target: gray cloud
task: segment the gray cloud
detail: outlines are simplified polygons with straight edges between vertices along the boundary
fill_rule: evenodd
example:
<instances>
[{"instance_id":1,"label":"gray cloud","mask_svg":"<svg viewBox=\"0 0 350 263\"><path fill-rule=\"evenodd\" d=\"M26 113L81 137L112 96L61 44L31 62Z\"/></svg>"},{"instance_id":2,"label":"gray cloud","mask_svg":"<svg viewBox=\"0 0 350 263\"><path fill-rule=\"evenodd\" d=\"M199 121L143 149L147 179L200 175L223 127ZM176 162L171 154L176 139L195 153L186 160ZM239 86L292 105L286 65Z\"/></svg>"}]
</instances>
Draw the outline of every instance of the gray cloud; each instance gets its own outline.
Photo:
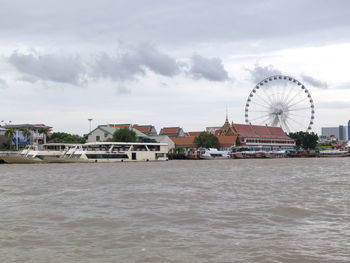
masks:
<instances>
[{"instance_id":1,"label":"gray cloud","mask_svg":"<svg viewBox=\"0 0 350 263\"><path fill-rule=\"evenodd\" d=\"M21 54L15 51L8 59L9 63L13 65L17 70L21 72L29 75L29 77L24 77L23 80L29 79L32 81L36 78L43 80L48 80L58 82L73 84L75 85L80 83L82 75L84 72L84 67L81 62L79 58L75 57L69 57L59 56L51 54L42 55L32 54Z\"/></svg>"},{"instance_id":2,"label":"gray cloud","mask_svg":"<svg viewBox=\"0 0 350 263\"><path fill-rule=\"evenodd\" d=\"M255 69L245 69L251 74L251 78L254 83L258 83L269 76L278 75L282 74L281 71L280 71L276 69L271 65L270 65L263 67L256 64L254 68Z\"/></svg>"},{"instance_id":3,"label":"gray cloud","mask_svg":"<svg viewBox=\"0 0 350 263\"><path fill-rule=\"evenodd\" d=\"M145 44L136 48L132 48L118 56L115 57L105 54L100 55L97 60L93 70L93 75L101 77L108 77L114 80L129 80L138 75L144 75L147 69L157 74L170 77L179 73L179 68L175 60L166 54L161 52L154 47L148 44Z\"/></svg>"},{"instance_id":4,"label":"gray cloud","mask_svg":"<svg viewBox=\"0 0 350 263\"><path fill-rule=\"evenodd\" d=\"M7 84L5 80L1 79L0 80L0 89L3 89L7 87Z\"/></svg>"},{"instance_id":5,"label":"gray cloud","mask_svg":"<svg viewBox=\"0 0 350 263\"><path fill-rule=\"evenodd\" d=\"M222 59L216 58L206 58L201 56L197 54L196 54L191 57L192 64L191 68L189 72L192 77L196 79L200 79L202 78L206 79L210 81L225 81L229 79L228 74L228 73L225 69L221 60Z\"/></svg>"},{"instance_id":6,"label":"gray cloud","mask_svg":"<svg viewBox=\"0 0 350 263\"><path fill-rule=\"evenodd\" d=\"M308 75L304 75L304 73L301 77L304 82L309 84L313 86L314 87L323 89L327 89L328 87L328 86L327 82L323 82Z\"/></svg>"},{"instance_id":7,"label":"gray cloud","mask_svg":"<svg viewBox=\"0 0 350 263\"><path fill-rule=\"evenodd\" d=\"M219 0L219 5L216 1L186 0L171 1L157 0L151 1L152 9L149 1L139 1L135 0L123 1L102 0L98 1L47 1L35 0L27 1L13 0L3 1L0 11L2 21L0 28L3 38L15 35L19 38L28 39L33 36L37 39L39 34L43 37L58 37L64 43L67 38L79 38L95 42L99 42L118 38L128 41L141 41L150 40L160 43L198 42L219 41L266 40L267 46L289 46L296 43L324 43L328 41L350 39L345 33L349 31L348 11L350 7L349 1L339 0L330 5L328 0L319 0L316 5L314 0L303 0L287 1L271 0L264 2L257 0L246 1L242 0L230 1ZM269 41L276 36L285 39L274 43Z\"/></svg>"}]
</instances>

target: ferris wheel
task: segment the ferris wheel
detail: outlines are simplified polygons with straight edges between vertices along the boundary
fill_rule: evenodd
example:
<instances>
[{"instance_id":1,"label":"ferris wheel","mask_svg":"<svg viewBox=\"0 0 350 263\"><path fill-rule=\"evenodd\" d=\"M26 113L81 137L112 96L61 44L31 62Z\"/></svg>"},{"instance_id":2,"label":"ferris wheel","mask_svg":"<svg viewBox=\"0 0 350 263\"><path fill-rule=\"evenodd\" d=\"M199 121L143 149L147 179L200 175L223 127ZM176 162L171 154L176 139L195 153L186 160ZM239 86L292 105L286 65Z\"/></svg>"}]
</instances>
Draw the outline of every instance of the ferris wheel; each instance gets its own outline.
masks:
<instances>
[{"instance_id":1,"label":"ferris wheel","mask_svg":"<svg viewBox=\"0 0 350 263\"><path fill-rule=\"evenodd\" d=\"M267 78L258 83L248 96L245 107L245 122L257 125L265 125L281 127L285 132L310 131L312 127L314 119L314 106L312 98L307 88L300 82L292 77L281 75L276 75Z\"/></svg>"}]
</instances>

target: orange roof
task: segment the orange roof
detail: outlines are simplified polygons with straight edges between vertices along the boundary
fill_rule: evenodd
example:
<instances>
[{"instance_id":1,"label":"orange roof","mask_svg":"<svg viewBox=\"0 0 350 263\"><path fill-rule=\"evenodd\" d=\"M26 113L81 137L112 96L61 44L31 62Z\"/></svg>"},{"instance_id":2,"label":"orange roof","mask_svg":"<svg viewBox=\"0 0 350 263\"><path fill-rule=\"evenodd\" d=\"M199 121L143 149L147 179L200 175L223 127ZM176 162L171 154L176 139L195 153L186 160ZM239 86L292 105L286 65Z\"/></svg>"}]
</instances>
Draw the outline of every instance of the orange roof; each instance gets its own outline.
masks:
<instances>
[{"instance_id":1,"label":"orange roof","mask_svg":"<svg viewBox=\"0 0 350 263\"><path fill-rule=\"evenodd\" d=\"M260 137L256 135L251 126L253 125L241 124L233 124L234 128L235 128L239 135L246 137Z\"/></svg>"},{"instance_id":2,"label":"orange roof","mask_svg":"<svg viewBox=\"0 0 350 263\"><path fill-rule=\"evenodd\" d=\"M187 147L196 148L197 146L194 142L194 140L195 136L192 136L188 137L183 137L171 138L171 139L175 144L178 147ZM235 145L237 137L238 136L218 136L219 144L221 146L231 146Z\"/></svg>"},{"instance_id":3,"label":"orange roof","mask_svg":"<svg viewBox=\"0 0 350 263\"><path fill-rule=\"evenodd\" d=\"M195 136L193 137L198 136L199 136L201 132L201 131L197 132L187 132L186 131L185 136L190 137Z\"/></svg>"},{"instance_id":4,"label":"orange roof","mask_svg":"<svg viewBox=\"0 0 350 263\"><path fill-rule=\"evenodd\" d=\"M177 133L179 128L163 128L162 131L162 133Z\"/></svg>"},{"instance_id":5,"label":"orange roof","mask_svg":"<svg viewBox=\"0 0 350 263\"><path fill-rule=\"evenodd\" d=\"M190 137L179 137L171 138L171 140L175 143L176 147L196 147L196 145L194 143L194 138L196 137L192 136Z\"/></svg>"},{"instance_id":6,"label":"orange roof","mask_svg":"<svg viewBox=\"0 0 350 263\"><path fill-rule=\"evenodd\" d=\"M237 138L237 136L217 136L217 137L219 141L220 146L231 146L235 145Z\"/></svg>"},{"instance_id":7,"label":"orange roof","mask_svg":"<svg viewBox=\"0 0 350 263\"><path fill-rule=\"evenodd\" d=\"M282 139L291 139L291 138L287 136L281 127L263 126L259 125L241 124L233 124L234 128L237 130L238 134L242 137L265 138Z\"/></svg>"},{"instance_id":8,"label":"orange roof","mask_svg":"<svg viewBox=\"0 0 350 263\"><path fill-rule=\"evenodd\" d=\"M148 132L152 130L152 125L141 125L143 126L139 125L134 125L133 128L137 129L139 131L144 133Z\"/></svg>"}]
</instances>

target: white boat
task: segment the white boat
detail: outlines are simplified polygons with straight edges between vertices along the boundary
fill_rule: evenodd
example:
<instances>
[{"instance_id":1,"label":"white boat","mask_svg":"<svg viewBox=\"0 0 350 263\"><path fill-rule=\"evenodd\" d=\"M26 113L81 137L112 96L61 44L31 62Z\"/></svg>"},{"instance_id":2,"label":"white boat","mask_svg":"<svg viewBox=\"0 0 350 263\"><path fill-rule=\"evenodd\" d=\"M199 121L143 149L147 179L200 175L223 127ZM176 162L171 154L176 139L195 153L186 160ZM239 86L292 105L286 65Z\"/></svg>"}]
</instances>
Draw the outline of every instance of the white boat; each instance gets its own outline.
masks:
<instances>
[{"instance_id":1,"label":"white boat","mask_svg":"<svg viewBox=\"0 0 350 263\"><path fill-rule=\"evenodd\" d=\"M322 150L324 151L320 151L320 155L318 156L323 157L345 157L350 156L350 155L349 151L343 150Z\"/></svg>"},{"instance_id":2,"label":"white boat","mask_svg":"<svg viewBox=\"0 0 350 263\"><path fill-rule=\"evenodd\" d=\"M215 148L208 148L210 149L205 149L200 151L200 158L203 159L211 160L218 159L228 159L230 158L229 151L220 151Z\"/></svg>"},{"instance_id":3,"label":"white boat","mask_svg":"<svg viewBox=\"0 0 350 263\"><path fill-rule=\"evenodd\" d=\"M94 142L92 143L88 143L74 147L70 148L62 157L62 162L69 162L73 161L78 162L91 162L95 163L100 162L115 162L138 161L168 161L168 143L147 143L125 142Z\"/></svg>"},{"instance_id":4,"label":"white boat","mask_svg":"<svg viewBox=\"0 0 350 263\"><path fill-rule=\"evenodd\" d=\"M57 159L63 156L65 152L66 152L71 148L76 146L76 144L56 143L47 143L49 144L37 145L29 145L24 148L21 152L15 155L4 155L0 158L6 163L36 163L49 162L53 160Z\"/></svg>"}]
</instances>

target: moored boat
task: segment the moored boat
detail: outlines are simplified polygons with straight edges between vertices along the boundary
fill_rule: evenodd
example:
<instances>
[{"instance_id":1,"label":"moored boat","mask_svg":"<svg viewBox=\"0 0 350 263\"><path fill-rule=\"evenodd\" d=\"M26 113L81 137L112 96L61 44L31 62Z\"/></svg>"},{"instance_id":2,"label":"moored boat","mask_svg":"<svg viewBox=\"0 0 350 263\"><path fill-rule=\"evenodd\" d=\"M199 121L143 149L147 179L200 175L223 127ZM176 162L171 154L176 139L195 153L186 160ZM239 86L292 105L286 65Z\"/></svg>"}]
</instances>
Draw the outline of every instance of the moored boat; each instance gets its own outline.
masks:
<instances>
[{"instance_id":1,"label":"moored boat","mask_svg":"<svg viewBox=\"0 0 350 263\"><path fill-rule=\"evenodd\" d=\"M212 160L223 159L228 159L230 158L229 151L220 151L215 148L208 148L210 149L206 149L202 151L201 150L200 157L202 159Z\"/></svg>"},{"instance_id":2,"label":"moored boat","mask_svg":"<svg viewBox=\"0 0 350 263\"><path fill-rule=\"evenodd\" d=\"M0 157L5 163L12 164L20 164L37 163L41 163L48 162L51 160L59 159L63 154L71 148L75 146L75 144L55 143L47 143L49 144L37 145L29 145L24 148L20 153L13 155L14 154L8 155L4 155Z\"/></svg>"},{"instance_id":3,"label":"moored boat","mask_svg":"<svg viewBox=\"0 0 350 263\"><path fill-rule=\"evenodd\" d=\"M322 150L324 151L320 151L319 154L320 157L346 157L350 156L350 152L345 150Z\"/></svg>"},{"instance_id":4,"label":"moored boat","mask_svg":"<svg viewBox=\"0 0 350 263\"><path fill-rule=\"evenodd\" d=\"M71 149L61 157L61 160L57 160L55 161L70 162L90 162L94 163L101 162L112 162L145 161L168 161L168 143L148 143L126 142L95 142L93 143L87 143Z\"/></svg>"}]
</instances>

